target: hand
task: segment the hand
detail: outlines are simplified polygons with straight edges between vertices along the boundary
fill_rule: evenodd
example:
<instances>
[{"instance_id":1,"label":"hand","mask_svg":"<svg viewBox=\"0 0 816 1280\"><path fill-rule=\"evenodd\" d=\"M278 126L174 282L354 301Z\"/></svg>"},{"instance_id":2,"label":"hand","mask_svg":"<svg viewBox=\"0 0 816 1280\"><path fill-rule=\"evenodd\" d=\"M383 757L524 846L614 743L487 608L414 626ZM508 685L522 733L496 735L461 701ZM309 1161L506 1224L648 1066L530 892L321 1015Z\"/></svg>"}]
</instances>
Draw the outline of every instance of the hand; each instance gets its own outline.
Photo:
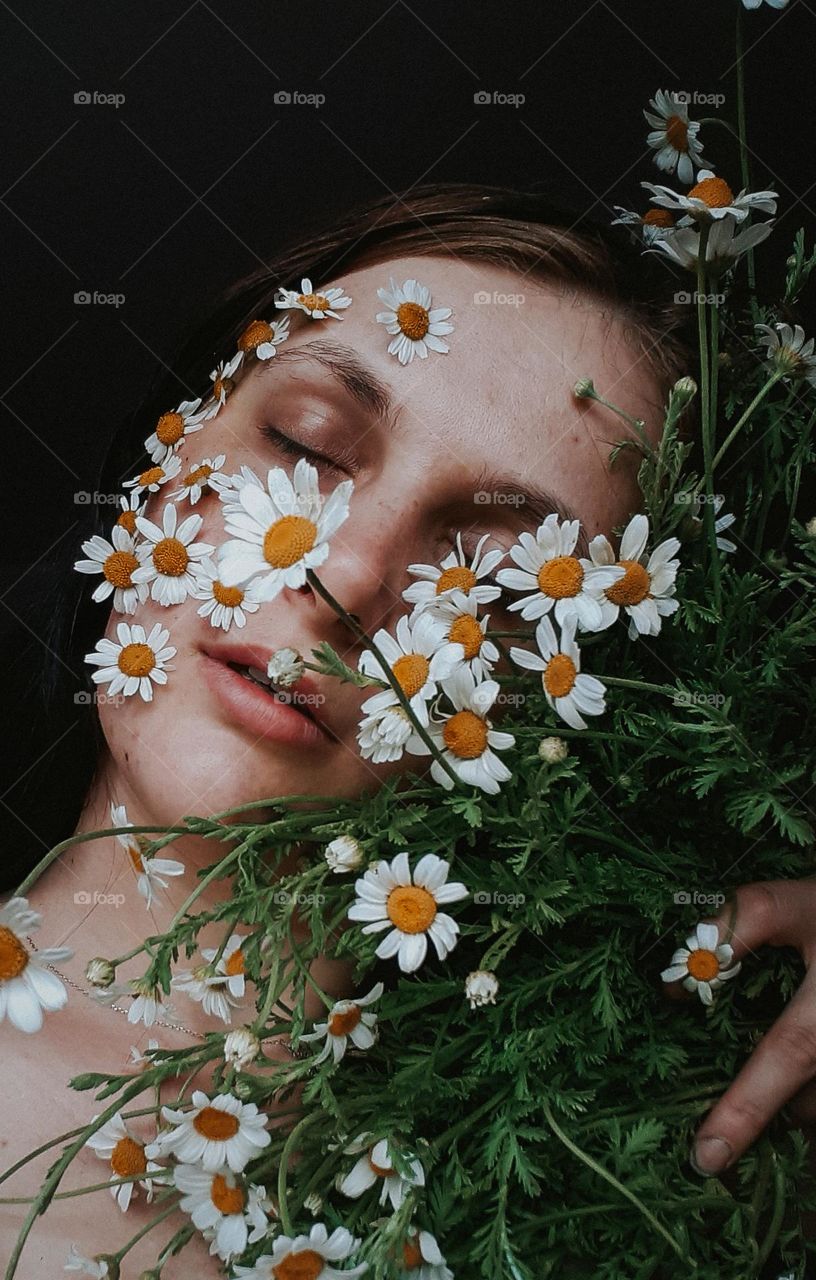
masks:
<instances>
[{"instance_id":1,"label":"hand","mask_svg":"<svg viewBox=\"0 0 816 1280\"><path fill-rule=\"evenodd\" d=\"M808 971L795 996L755 1049L731 1086L710 1112L695 1135L692 1163L702 1175L717 1175L739 1158L758 1136L782 1106L795 1097L794 1111L800 1121L816 1118L816 1066L816 908L816 880L756 882L736 890L736 911L730 902L713 922L718 925L720 942L730 941L737 961L763 945L792 946L801 953ZM733 921L733 935L728 938L728 927Z\"/></svg>"}]
</instances>

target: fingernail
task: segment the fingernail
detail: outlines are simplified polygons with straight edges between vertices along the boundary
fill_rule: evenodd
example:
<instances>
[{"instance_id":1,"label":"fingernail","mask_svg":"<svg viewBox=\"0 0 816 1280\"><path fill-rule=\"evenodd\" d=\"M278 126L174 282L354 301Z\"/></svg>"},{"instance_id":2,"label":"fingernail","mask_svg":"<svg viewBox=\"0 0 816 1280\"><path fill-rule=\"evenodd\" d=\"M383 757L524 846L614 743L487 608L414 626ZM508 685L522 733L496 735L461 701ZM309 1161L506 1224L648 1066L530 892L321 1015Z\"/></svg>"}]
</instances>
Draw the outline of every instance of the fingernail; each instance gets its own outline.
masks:
<instances>
[{"instance_id":1,"label":"fingernail","mask_svg":"<svg viewBox=\"0 0 816 1280\"><path fill-rule=\"evenodd\" d=\"M732 1156L732 1148L726 1140L718 1137L711 1137L697 1140L690 1156L690 1163L695 1172L702 1176L710 1176L718 1173L725 1169Z\"/></svg>"}]
</instances>

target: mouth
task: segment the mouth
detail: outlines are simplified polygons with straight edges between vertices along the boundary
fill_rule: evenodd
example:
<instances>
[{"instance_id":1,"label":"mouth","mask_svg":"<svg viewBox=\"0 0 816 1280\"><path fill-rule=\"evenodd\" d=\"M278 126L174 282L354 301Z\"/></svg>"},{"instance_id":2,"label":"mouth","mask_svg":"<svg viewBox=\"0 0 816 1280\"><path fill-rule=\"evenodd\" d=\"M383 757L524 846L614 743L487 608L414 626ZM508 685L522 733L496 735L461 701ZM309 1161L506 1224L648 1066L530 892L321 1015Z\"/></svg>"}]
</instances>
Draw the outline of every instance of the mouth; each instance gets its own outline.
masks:
<instances>
[{"instance_id":1,"label":"mouth","mask_svg":"<svg viewBox=\"0 0 816 1280\"><path fill-rule=\"evenodd\" d=\"M258 737L293 745L322 746L339 740L323 719L318 710L325 699L312 680L303 677L287 689L276 686L267 674L266 665L272 653L244 646L225 646L201 651L205 680L232 721L236 721Z\"/></svg>"}]
</instances>

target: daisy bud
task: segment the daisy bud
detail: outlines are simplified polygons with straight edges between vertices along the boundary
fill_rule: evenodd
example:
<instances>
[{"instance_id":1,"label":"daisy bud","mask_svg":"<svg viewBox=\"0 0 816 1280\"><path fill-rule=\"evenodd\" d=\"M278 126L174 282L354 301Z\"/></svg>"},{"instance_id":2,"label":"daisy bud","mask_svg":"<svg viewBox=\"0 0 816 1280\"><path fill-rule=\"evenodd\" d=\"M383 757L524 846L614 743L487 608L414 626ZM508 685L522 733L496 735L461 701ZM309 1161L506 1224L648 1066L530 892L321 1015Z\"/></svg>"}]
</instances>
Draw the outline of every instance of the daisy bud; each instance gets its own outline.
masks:
<instances>
[{"instance_id":1,"label":"daisy bud","mask_svg":"<svg viewBox=\"0 0 816 1280\"><path fill-rule=\"evenodd\" d=\"M805 529L809 537L816 538L816 517L812 517L806 524Z\"/></svg>"},{"instance_id":2,"label":"daisy bud","mask_svg":"<svg viewBox=\"0 0 816 1280\"><path fill-rule=\"evenodd\" d=\"M240 1027L228 1033L224 1043L224 1056L225 1062L242 1070L257 1057L260 1047L259 1041L248 1027Z\"/></svg>"},{"instance_id":3,"label":"daisy bud","mask_svg":"<svg viewBox=\"0 0 816 1280\"><path fill-rule=\"evenodd\" d=\"M363 850L358 841L351 836L343 835L331 841L325 850L325 858L331 870L337 874L353 870L361 865L363 858Z\"/></svg>"},{"instance_id":4,"label":"daisy bud","mask_svg":"<svg viewBox=\"0 0 816 1280\"><path fill-rule=\"evenodd\" d=\"M274 652L268 663L267 673L272 682L282 688L288 688L302 678L305 669L303 659L299 653L290 647L284 647Z\"/></svg>"},{"instance_id":5,"label":"daisy bud","mask_svg":"<svg viewBox=\"0 0 816 1280\"><path fill-rule=\"evenodd\" d=\"M110 961L103 957L94 957L88 963L85 970L85 979L92 986L98 989L105 989L111 986L115 977L115 967Z\"/></svg>"},{"instance_id":6,"label":"daisy bud","mask_svg":"<svg viewBox=\"0 0 816 1280\"><path fill-rule=\"evenodd\" d=\"M568 747L566 742L558 737L553 736L542 739L538 748L539 757L544 761L551 764L560 763L568 756Z\"/></svg>"},{"instance_id":7,"label":"daisy bud","mask_svg":"<svg viewBox=\"0 0 816 1280\"><path fill-rule=\"evenodd\" d=\"M315 1217L319 1216L322 1211L323 1203L322 1199L318 1194L313 1192L303 1200L303 1207Z\"/></svg>"},{"instance_id":8,"label":"daisy bud","mask_svg":"<svg viewBox=\"0 0 816 1280\"><path fill-rule=\"evenodd\" d=\"M496 976L492 971L472 971L467 977L465 983L465 996L470 1002L471 1010L489 1004L494 1004L499 985Z\"/></svg>"},{"instance_id":9,"label":"daisy bud","mask_svg":"<svg viewBox=\"0 0 816 1280\"><path fill-rule=\"evenodd\" d=\"M586 377L578 380L574 386L573 393L577 398L593 398L596 394L593 381L591 378Z\"/></svg>"},{"instance_id":10,"label":"daisy bud","mask_svg":"<svg viewBox=\"0 0 816 1280\"><path fill-rule=\"evenodd\" d=\"M688 375L682 377L675 382L672 390L674 396L686 403L687 403L697 394L698 386L694 379Z\"/></svg>"}]
</instances>

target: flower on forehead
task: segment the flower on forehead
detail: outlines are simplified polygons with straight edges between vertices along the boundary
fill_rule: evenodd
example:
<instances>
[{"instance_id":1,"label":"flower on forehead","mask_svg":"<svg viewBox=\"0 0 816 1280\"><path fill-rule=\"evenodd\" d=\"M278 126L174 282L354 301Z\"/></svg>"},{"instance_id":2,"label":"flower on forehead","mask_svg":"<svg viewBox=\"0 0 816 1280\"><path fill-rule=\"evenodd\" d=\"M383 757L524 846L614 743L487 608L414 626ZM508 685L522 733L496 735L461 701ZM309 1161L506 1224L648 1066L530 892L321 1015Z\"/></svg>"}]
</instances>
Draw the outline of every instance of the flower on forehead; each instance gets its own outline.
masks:
<instances>
[{"instance_id":1,"label":"flower on forehead","mask_svg":"<svg viewBox=\"0 0 816 1280\"><path fill-rule=\"evenodd\" d=\"M224 586L218 576L218 569L212 557L208 556L197 562L195 570L195 586L190 592L191 597L206 602L197 609L197 615L209 619L211 626L226 631L233 625L240 629L246 625L246 615L254 613L259 609L259 602L255 599L252 587Z\"/></svg>"},{"instance_id":2,"label":"flower on forehead","mask_svg":"<svg viewBox=\"0 0 816 1280\"><path fill-rule=\"evenodd\" d=\"M226 984L231 995L241 999L245 993L245 957L241 946L246 939L239 934L232 934L225 945L216 967L216 973L220 976L220 980ZM213 948L206 948L201 951L205 959L211 963L215 960L217 949Z\"/></svg>"},{"instance_id":3,"label":"flower on forehead","mask_svg":"<svg viewBox=\"0 0 816 1280\"><path fill-rule=\"evenodd\" d=\"M137 517L137 527L145 540L136 548L141 565L133 574L134 583L151 583L150 596L160 604L167 607L182 603L196 588L196 563L214 551L212 544L194 542L203 524L202 516L196 514L190 515L177 527L178 511L174 503L167 503L162 510L162 527L143 516Z\"/></svg>"},{"instance_id":4,"label":"flower on forehead","mask_svg":"<svg viewBox=\"0 0 816 1280\"><path fill-rule=\"evenodd\" d=\"M654 158L657 167L666 172L676 172L680 181L689 184L693 183L695 169L707 169L707 163L702 156L702 148L697 136L701 127L699 122L689 120L687 103L669 91L659 90L649 104L651 111L644 109L644 116L653 129L647 136L647 144L656 151Z\"/></svg>"},{"instance_id":5,"label":"flower on forehead","mask_svg":"<svg viewBox=\"0 0 816 1280\"><path fill-rule=\"evenodd\" d=\"M193 1223L211 1243L209 1252L226 1261L243 1252L249 1243L253 1243L263 1238L268 1230L268 1214L271 1205L262 1186L248 1184L228 1170L209 1172L193 1164L179 1164L173 1174L175 1185L183 1194L179 1203L182 1210L191 1216Z\"/></svg>"},{"instance_id":6,"label":"flower on forehead","mask_svg":"<svg viewBox=\"0 0 816 1280\"><path fill-rule=\"evenodd\" d=\"M148 1148L148 1154L164 1155L172 1152L180 1162L201 1165L209 1173L221 1170L226 1164L236 1174L268 1144L272 1139L266 1127L269 1118L252 1103L244 1103L229 1093L219 1094L211 1099L201 1090L195 1090L192 1095L193 1108L184 1111L162 1106L162 1115L173 1127L158 1134L155 1144Z\"/></svg>"},{"instance_id":7,"label":"flower on forehead","mask_svg":"<svg viewBox=\"0 0 816 1280\"><path fill-rule=\"evenodd\" d=\"M733 265L745 252L763 242L769 236L773 225L772 221L756 223L737 231L738 223L732 215L719 219L711 224L705 246L705 261L710 273L719 275ZM653 241L654 252L659 252L686 269L696 272L699 264L701 233L692 227L677 227L673 232ZM653 210L656 213L668 211Z\"/></svg>"},{"instance_id":8,"label":"flower on forehead","mask_svg":"<svg viewBox=\"0 0 816 1280\"><path fill-rule=\"evenodd\" d=\"M408 572L421 580L409 585L402 593L404 599L420 608L448 598L456 591L481 604L488 603L498 598L501 593L500 587L492 583L482 581L492 573L505 554L504 549L493 549L482 554L482 547L491 535L487 534L480 537L469 563L463 549L461 532L457 532L455 548L438 565L414 564L408 565Z\"/></svg>"},{"instance_id":9,"label":"flower on forehead","mask_svg":"<svg viewBox=\"0 0 816 1280\"><path fill-rule=\"evenodd\" d=\"M121 1113L117 1113L88 1139L85 1145L95 1151L98 1157L107 1161L111 1169L111 1181L143 1174L138 1183L147 1193L146 1199L149 1204L153 1197L153 1182L149 1174L163 1172L162 1166L147 1158L144 1143L134 1136L122 1118ZM127 1211L137 1187L137 1182L127 1182L111 1187L111 1195L123 1212Z\"/></svg>"},{"instance_id":10,"label":"flower on forehead","mask_svg":"<svg viewBox=\"0 0 816 1280\"><path fill-rule=\"evenodd\" d=\"M80 1254L75 1244L71 1244L67 1261L64 1267L65 1271L80 1273L93 1278L93 1280L105 1280L109 1275L109 1263L102 1258L89 1259Z\"/></svg>"},{"instance_id":11,"label":"flower on forehead","mask_svg":"<svg viewBox=\"0 0 816 1280\"><path fill-rule=\"evenodd\" d=\"M403 1201L406 1190L413 1186L425 1186L424 1170L418 1159L409 1159L410 1174L402 1175L396 1168L390 1153L388 1141L384 1139L371 1143L371 1134L363 1134L345 1149L346 1154L362 1154L351 1170L338 1184L338 1190L350 1198L357 1198L379 1181L380 1185L379 1203L384 1204L389 1199L393 1209L398 1211Z\"/></svg>"},{"instance_id":12,"label":"flower on forehead","mask_svg":"<svg viewBox=\"0 0 816 1280\"><path fill-rule=\"evenodd\" d=\"M613 210L618 216L612 220L610 225L624 225L630 227L637 240L648 246L667 238L675 226L675 218L668 209L652 209L642 214L627 210L621 206L613 206Z\"/></svg>"},{"instance_id":13,"label":"flower on forehead","mask_svg":"<svg viewBox=\"0 0 816 1280\"><path fill-rule=\"evenodd\" d=\"M330 1264L347 1261L362 1243L343 1227L338 1227L329 1235L326 1226L321 1223L313 1226L309 1234L292 1237L285 1235L276 1236L272 1245L272 1253L259 1256L251 1267L234 1264L235 1276L248 1280L342 1280L363 1275L367 1268L366 1262L351 1268L339 1269Z\"/></svg>"},{"instance_id":14,"label":"flower on forehead","mask_svg":"<svg viewBox=\"0 0 816 1280\"><path fill-rule=\"evenodd\" d=\"M234 376L242 362L244 353L240 350L228 361L221 361L210 373L212 388L211 398L207 402L202 413L203 420L208 420L218 413L235 387L235 381Z\"/></svg>"},{"instance_id":15,"label":"flower on forehead","mask_svg":"<svg viewBox=\"0 0 816 1280\"><path fill-rule=\"evenodd\" d=\"M336 312L348 308L352 302L352 298L346 295L341 287L325 288L321 290L314 289L310 278L302 278L300 291L281 288L277 291L275 298L275 307L283 309L300 309L312 319L317 320L328 317L342 319Z\"/></svg>"},{"instance_id":16,"label":"flower on forehead","mask_svg":"<svg viewBox=\"0 0 816 1280\"><path fill-rule=\"evenodd\" d=\"M447 642L456 646L461 652L451 668L451 674L462 667L468 668L479 681L487 677L499 658L498 648L486 635L489 615L477 618L478 603L471 597L464 597L454 592L452 598L441 597L438 602L428 606L428 611L443 622Z\"/></svg>"},{"instance_id":17,"label":"flower on forehead","mask_svg":"<svg viewBox=\"0 0 816 1280\"><path fill-rule=\"evenodd\" d=\"M140 566L133 537L122 525L117 524L112 527L110 542L98 535L82 543L82 549L88 558L76 561L74 567L76 571L87 574L101 574L103 580L95 589L92 595L94 601L100 602L112 596L114 611L130 615L136 611L137 606L147 598L148 588L145 584L133 581L132 574Z\"/></svg>"},{"instance_id":18,"label":"flower on forehead","mask_svg":"<svg viewBox=\"0 0 816 1280\"><path fill-rule=\"evenodd\" d=\"M541 672L542 686L548 703L565 722L575 729L587 728L583 715L599 715L605 711L605 687L598 679L580 671L580 650L575 640L576 619L573 615L564 622L559 640L549 618L543 617L536 627L535 638L539 653L535 654L514 646L510 650L510 657L521 666Z\"/></svg>"},{"instance_id":19,"label":"flower on forehead","mask_svg":"<svg viewBox=\"0 0 816 1280\"><path fill-rule=\"evenodd\" d=\"M401 1271L405 1273L406 1280L454 1280L454 1273L447 1267L445 1259L434 1236L428 1230L411 1231L406 1237L402 1247L402 1264Z\"/></svg>"},{"instance_id":20,"label":"flower on forehead","mask_svg":"<svg viewBox=\"0 0 816 1280\"><path fill-rule=\"evenodd\" d=\"M410 363L415 355L423 359L427 357L429 351L448 354L449 346L443 337L453 331L454 327L449 321L452 311L449 307L432 308L432 297L429 289L414 279L405 280L400 287L391 276L388 288L379 288L376 293L387 309L376 314L377 322L385 325L388 333L394 336L388 346L388 353L396 356L402 365Z\"/></svg>"},{"instance_id":21,"label":"flower on forehead","mask_svg":"<svg viewBox=\"0 0 816 1280\"><path fill-rule=\"evenodd\" d=\"M665 186L642 182L642 186L653 193L652 203L683 213L685 221L704 224L728 216L741 223L752 209L772 214L776 212L777 193L772 191L750 192L743 190L736 196L726 181L707 169L703 169L698 173L696 184L685 194L675 192Z\"/></svg>"},{"instance_id":22,"label":"flower on forehead","mask_svg":"<svg viewBox=\"0 0 816 1280\"><path fill-rule=\"evenodd\" d=\"M355 882L356 899L348 911L349 920L365 922L362 932L368 934L390 930L375 950L379 959L397 958L400 969L407 973L416 971L425 960L429 937L442 961L455 946L459 930L456 922L438 908L468 896L468 889L460 882L447 882L450 863L430 853L420 858L412 874L408 852L402 851L390 863L382 859Z\"/></svg>"},{"instance_id":23,"label":"flower on forehead","mask_svg":"<svg viewBox=\"0 0 816 1280\"><path fill-rule=\"evenodd\" d=\"M329 553L329 540L348 516L348 506L353 487L352 480L340 482L326 499L319 493L317 469L304 459L299 459L290 478L282 468L269 470L265 490L253 481L240 484L237 507L225 509L225 528L231 539L222 546L219 559L219 572L224 585L239 585L256 580L256 599L263 601L274 599L284 587L295 589L305 584L307 569L323 565Z\"/></svg>"},{"instance_id":24,"label":"flower on forehead","mask_svg":"<svg viewBox=\"0 0 816 1280\"><path fill-rule=\"evenodd\" d=\"M145 492L158 492L163 485L177 476L181 468L181 461L175 454L170 456L160 465L155 465L146 469L137 476L124 482L124 487L133 489L136 495L140 495Z\"/></svg>"},{"instance_id":25,"label":"flower on forehead","mask_svg":"<svg viewBox=\"0 0 816 1280\"><path fill-rule=\"evenodd\" d=\"M343 1000L333 1004L326 1022L315 1022L313 1032L300 1036L300 1043L311 1043L325 1039L323 1048L315 1060L315 1064L321 1063L331 1055L335 1064L344 1057L349 1041L359 1050L370 1049L376 1041L377 1014L365 1010L367 1006L379 1000L385 988L381 982L376 984L366 996Z\"/></svg>"},{"instance_id":26,"label":"flower on forehead","mask_svg":"<svg viewBox=\"0 0 816 1280\"><path fill-rule=\"evenodd\" d=\"M182 478L181 487L169 495L173 501L178 502L188 499L191 505L195 505L206 491L219 491L220 485L228 483L227 477L219 472L225 461L225 454L220 454L215 457L206 457L193 467Z\"/></svg>"},{"instance_id":27,"label":"flower on forehead","mask_svg":"<svg viewBox=\"0 0 816 1280\"><path fill-rule=\"evenodd\" d=\"M492 971L477 970L468 974L465 983L465 996L469 1001L471 1010L490 1004L495 1004L499 986L498 980Z\"/></svg>"},{"instance_id":28,"label":"flower on forehead","mask_svg":"<svg viewBox=\"0 0 816 1280\"><path fill-rule=\"evenodd\" d=\"M396 704L365 715L359 725L357 739L362 759L370 759L376 764L393 762L401 759L405 751L416 753L422 744L412 721L401 705Z\"/></svg>"},{"instance_id":29,"label":"flower on forehead","mask_svg":"<svg viewBox=\"0 0 816 1280\"><path fill-rule=\"evenodd\" d=\"M779 371L786 377L804 379L816 386L816 356L814 356L814 338L805 341L805 330L798 324L793 328L785 323L777 322L775 327L763 324L756 324L759 344L765 345L768 364L774 371Z\"/></svg>"},{"instance_id":30,"label":"flower on forehead","mask_svg":"<svg viewBox=\"0 0 816 1280\"><path fill-rule=\"evenodd\" d=\"M673 614L679 606L674 594L679 561L673 558L681 545L677 538L668 538L646 556L645 551L649 533L648 517L638 513L630 521L621 539L618 559L605 535L598 535L590 542L589 551L593 564L603 567L616 565L626 571L610 586L606 586L601 604L603 619L601 629L606 629L616 621L622 608L629 617L629 637L634 640L639 635L658 635L662 618Z\"/></svg>"},{"instance_id":31,"label":"flower on forehead","mask_svg":"<svg viewBox=\"0 0 816 1280\"><path fill-rule=\"evenodd\" d=\"M41 926L42 916L29 907L27 899L13 896L0 909L0 1024L7 1016L10 1023L19 1030L30 1033L40 1030L43 1020L43 1010L54 1011L61 1009L67 1001L67 991L62 981L47 966L71 958L73 951L65 947L53 947L31 951L25 944L25 936Z\"/></svg>"},{"instance_id":32,"label":"flower on forehead","mask_svg":"<svg viewBox=\"0 0 816 1280\"><path fill-rule=\"evenodd\" d=\"M175 669L169 660L176 654L176 647L167 646L169 631L156 622L148 636L140 624L129 625L121 621L116 628L118 644L105 637L97 642L96 651L85 655L85 661L101 668L91 674L95 683L109 683L108 698L121 694L126 697L138 693L146 703L153 699L153 684L165 685L167 681L167 671Z\"/></svg>"},{"instance_id":33,"label":"flower on forehead","mask_svg":"<svg viewBox=\"0 0 816 1280\"><path fill-rule=\"evenodd\" d=\"M141 500L139 492L133 491L128 495L120 495L119 500L121 510L116 522L116 526L121 527L132 536L136 534L136 517L142 514L146 505L145 501Z\"/></svg>"},{"instance_id":34,"label":"flower on forehead","mask_svg":"<svg viewBox=\"0 0 816 1280\"><path fill-rule=\"evenodd\" d=\"M489 713L500 692L500 685L491 679L478 682L468 667L461 667L445 682L444 689L454 708L452 713L437 712L429 721L428 731L441 755L462 782L479 788L489 794L497 794L501 783L512 777L510 771L494 752L513 747L515 739L512 734L492 729ZM431 776L447 790L453 787L453 780L435 758L430 767ZM408 747L412 754L427 755L428 749L421 741L419 745Z\"/></svg>"},{"instance_id":35,"label":"flower on forehead","mask_svg":"<svg viewBox=\"0 0 816 1280\"><path fill-rule=\"evenodd\" d=\"M518 567L502 569L496 575L498 583L512 590L525 593L523 597L509 605L509 611L519 611L525 620L534 620L553 610L557 621L561 626L570 615L577 615L580 630L597 631L604 627L601 599L604 588L611 587L623 574L623 570L614 566L599 565L573 554L580 530L580 522L576 520L561 522L557 512L546 517L534 536L528 531L521 532L517 543L510 548L510 556Z\"/></svg>"},{"instance_id":36,"label":"flower on forehead","mask_svg":"<svg viewBox=\"0 0 816 1280\"><path fill-rule=\"evenodd\" d=\"M238 338L240 362L246 355L253 354L261 361L274 357L278 346L289 338L289 325L288 316L283 319L269 322L256 319L251 322Z\"/></svg>"},{"instance_id":37,"label":"flower on forehead","mask_svg":"<svg viewBox=\"0 0 816 1280\"><path fill-rule=\"evenodd\" d=\"M733 962L733 947L727 943L719 943L718 926L710 923L699 923L692 934L686 939L686 947L675 950L670 966L661 973L662 980L668 983L681 980L684 988L697 993L704 1004L712 1005L714 992L726 981L737 975L741 968L741 962Z\"/></svg>"},{"instance_id":38,"label":"flower on forehead","mask_svg":"<svg viewBox=\"0 0 816 1280\"><path fill-rule=\"evenodd\" d=\"M412 622L406 614L399 617L393 638L385 629L378 630L373 638L416 716L425 725L428 721L427 702L436 694L438 683L452 673L461 654L453 644L445 641L445 622L426 611L416 616ZM361 709L366 714L378 713L388 707L400 705L396 691L390 686L365 700ZM373 651L365 650L359 658L358 669L365 674L382 680L386 679L383 667Z\"/></svg>"},{"instance_id":39,"label":"flower on forehead","mask_svg":"<svg viewBox=\"0 0 816 1280\"><path fill-rule=\"evenodd\" d=\"M141 834L129 835L117 834L116 839L127 853L137 877L137 887L140 894L145 898L147 907L151 906L155 889L168 887L164 876L176 877L185 873L185 866L181 861L148 855L149 841ZM125 805L116 805L112 803L110 807L111 825L117 827L126 827L130 826Z\"/></svg>"},{"instance_id":40,"label":"flower on forehead","mask_svg":"<svg viewBox=\"0 0 816 1280\"><path fill-rule=\"evenodd\" d=\"M339 874L355 869L362 864L363 852L361 845L354 837L347 835L342 835L332 840L326 847L324 854L327 864L334 873Z\"/></svg>"},{"instance_id":41,"label":"flower on forehead","mask_svg":"<svg viewBox=\"0 0 816 1280\"><path fill-rule=\"evenodd\" d=\"M198 412L201 405L201 398L191 401L183 401L176 410L161 415L154 431L145 441L145 449L150 455L154 463L164 464L176 451L180 443L186 436L202 429L204 422L204 415Z\"/></svg>"},{"instance_id":42,"label":"flower on forehead","mask_svg":"<svg viewBox=\"0 0 816 1280\"><path fill-rule=\"evenodd\" d=\"M722 516L717 515L726 501L723 494L713 495L713 506L716 519L714 525L716 546L725 553L734 553L737 549L736 544L729 539L719 536L722 532L734 524L736 517L733 513L728 513ZM704 501L703 495L695 495L691 510L691 517L702 533Z\"/></svg>"}]
</instances>

